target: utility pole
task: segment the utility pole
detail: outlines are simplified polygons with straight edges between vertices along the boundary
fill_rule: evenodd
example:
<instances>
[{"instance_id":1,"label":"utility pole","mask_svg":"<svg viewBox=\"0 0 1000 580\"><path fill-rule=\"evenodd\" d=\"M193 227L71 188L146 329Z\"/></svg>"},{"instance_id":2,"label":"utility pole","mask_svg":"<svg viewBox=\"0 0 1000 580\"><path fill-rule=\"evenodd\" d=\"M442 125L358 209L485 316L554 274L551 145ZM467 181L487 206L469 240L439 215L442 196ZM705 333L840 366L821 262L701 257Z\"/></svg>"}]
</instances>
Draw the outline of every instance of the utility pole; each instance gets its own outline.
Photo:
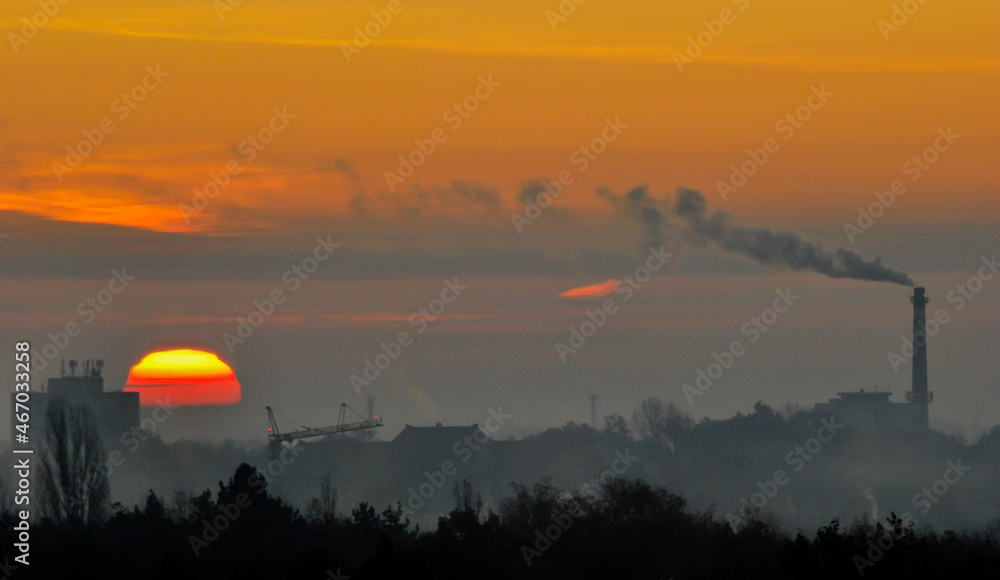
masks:
<instances>
[{"instance_id":1,"label":"utility pole","mask_svg":"<svg viewBox=\"0 0 1000 580\"><path fill-rule=\"evenodd\" d=\"M596 406L598 395L592 393L589 397L591 402L591 424L592 428L597 429L597 411Z\"/></svg>"},{"instance_id":2,"label":"utility pole","mask_svg":"<svg viewBox=\"0 0 1000 580\"><path fill-rule=\"evenodd\" d=\"M368 417L367 417L369 421L373 421L375 416L374 413L374 404L376 399L372 394L368 394L367 399L367 411Z\"/></svg>"}]
</instances>

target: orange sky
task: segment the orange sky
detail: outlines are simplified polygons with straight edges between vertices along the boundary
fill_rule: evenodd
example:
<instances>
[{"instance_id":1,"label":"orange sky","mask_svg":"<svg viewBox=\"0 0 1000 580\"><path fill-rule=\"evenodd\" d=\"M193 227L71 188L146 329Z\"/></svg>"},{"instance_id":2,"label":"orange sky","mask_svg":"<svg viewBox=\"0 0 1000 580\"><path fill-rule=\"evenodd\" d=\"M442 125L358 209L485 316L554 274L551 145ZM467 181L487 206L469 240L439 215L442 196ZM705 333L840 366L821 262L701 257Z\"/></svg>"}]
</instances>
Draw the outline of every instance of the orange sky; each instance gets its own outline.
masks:
<instances>
[{"instance_id":1,"label":"orange sky","mask_svg":"<svg viewBox=\"0 0 1000 580\"><path fill-rule=\"evenodd\" d=\"M681 388L771 302L775 287L802 290L802 304L693 411L698 416L729 416L758 402L814 404L840 391L876 384L902 393L909 381L885 362L911 324L907 288L850 280L832 280L689 244L565 366L552 346L607 298L603 282L632 274L652 244L648 216L664 221L656 235L678 233L678 220L664 211L679 186L702 191L711 211L722 208L736 224L798 230L811 242L845 247L913 275L940 306L998 248L1000 120L1000 2L928 0L885 38L879 26L903 0L632 0L587 0L553 28L545 12L559 10L562 0L408 0L371 42L345 59L344 47L390 0L246 0L220 17L212 0L71 0L47 17L36 0L5 0L0 5L0 308L7 338L42 348L71 321L83 329L58 358L106 357L109 383L121 387L131 366L151 351L186 346L221 353L243 385L226 391L242 404L212 407L219 420L172 423L176 436L191 437L191 429L261 436L263 407L284 400L307 404L356 396L347 378L404 329L416 333L411 316L441 294L443 279L471 286L380 380L381 413L396 425L477 420L483 403L512 405L521 425L555 425L589 416L588 393L600 393L602 412L629 414L641 397L656 394L687 405ZM996 358L989 352L1000 288L993 284L935 340L931 381L942 385L935 416L966 422L990 401ZM850 241L841 227L898 179L908 188L870 231ZM277 288L288 299L234 352L222 338ZM510 216L539 194L534 179L571 181L542 216L517 230ZM313 254L319 238L341 244L298 291L283 276ZM772 152L747 182L723 200L716 186L764 146ZM123 270L136 279L89 323L84 300L108 294L110 272ZM905 164L935 144L947 128L960 136L914 182ZM674 58L712 22L729 21L680 71ZM399 171L399 156L421 156L416 141L435 152L391 188L385 173ZM87 135L99 141L75 168L59 169ZM629 191L644 194L646 215L621 202ZM463 118L451 108L467 100L478 107ZM810 117L791 132L787 114ZM39 30L25 29L23 18L43 23ZM581 146L603 148L588 159Z\"/></svg>"},{"instance_id":2,"label":"orange sky","mask_svg":"<svg viewBox=\"0 0 1000 580\"><path fill-rule=\"evenodd\" d=\"M505 209L522 207L515 195L523 182L574 170L570 154L599 135L607 118L619 117L629 128L578 177L558 204L582 210L603 210L592 191L602 184L620 190L644 183L660 195L680 185L701 189L717 205L716 183L775 132L775 122L805 103L813 86L823 86L834 95L761 169L725 208L750 221L798 224L840 222L899 177L905 161L931 144L939 127L952 126L963 138L909 191L910 198L885 219L894 222L993 221L998 213L996 153L1000 148L1000 120L994 110L1000 91L999 6L990 0L970 0L958 6L930 0L885 40L877 22L892 15L892 1L804 3L795 0L743 1L636 1L627 4L590 0L552 30L544 11L558 9L558 1L408 2L371 44L347 62L342 48L385 2L245 2L220 18L209 1L183 0L169 3L71 2L15 52L10 34L23 34L21 19L40 10L34 1L5 1L0 20L5 41L0 63L0 207L58 219L126 225L157 230L237 234L262 228L282 230L318 214L350 216L352 199L363 195L369 212L388 214L413 205L414 188L426 191L463 179L497 191ZM439 127L448 137L404 185L391 195L383 174ZM52 166L106 117L115 127L77 169L57 180ZM736 19L681 73L672 57L726 8ZM178 209L236 159L241 172L188 224ZM501 84L459 128L450 128L442 113L474 91L482 74ZM276 107L296 116L252 161L239 153L239 144L269 124ZM159 67L168 74L123 120L115 100L143 82L147 67ZM472 209L444 206L436 211L464 214Z\"/></svg>"}]
</instances>

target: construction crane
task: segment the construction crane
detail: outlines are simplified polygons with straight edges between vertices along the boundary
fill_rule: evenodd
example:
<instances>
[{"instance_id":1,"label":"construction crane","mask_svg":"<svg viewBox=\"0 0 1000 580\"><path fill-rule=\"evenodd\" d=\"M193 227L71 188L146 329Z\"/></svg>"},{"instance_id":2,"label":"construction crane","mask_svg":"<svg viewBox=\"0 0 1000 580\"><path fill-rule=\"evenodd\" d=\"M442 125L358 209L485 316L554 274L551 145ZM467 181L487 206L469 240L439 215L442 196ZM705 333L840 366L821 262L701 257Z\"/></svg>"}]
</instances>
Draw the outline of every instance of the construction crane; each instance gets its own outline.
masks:
<instances>
[{"instance_id":1,"label":"construction crane","mask_svg":"<svg viewBox=\"0 0 1000 580\"><path fill-rule=\"evenodd\" d=\"M345 422L348 410L360 419L362 417L345 404L341 403L338 421L336 425L326 427L312 428L301 425L302 429L283 433L279 430L271 405L266 407L269 422L268 431L268 438L272 453L276 454L280 448L282 442L290 442L296 440L351 431L381 427L384 423L377 417L351 422Z\"/></svg>"}]
</instances>

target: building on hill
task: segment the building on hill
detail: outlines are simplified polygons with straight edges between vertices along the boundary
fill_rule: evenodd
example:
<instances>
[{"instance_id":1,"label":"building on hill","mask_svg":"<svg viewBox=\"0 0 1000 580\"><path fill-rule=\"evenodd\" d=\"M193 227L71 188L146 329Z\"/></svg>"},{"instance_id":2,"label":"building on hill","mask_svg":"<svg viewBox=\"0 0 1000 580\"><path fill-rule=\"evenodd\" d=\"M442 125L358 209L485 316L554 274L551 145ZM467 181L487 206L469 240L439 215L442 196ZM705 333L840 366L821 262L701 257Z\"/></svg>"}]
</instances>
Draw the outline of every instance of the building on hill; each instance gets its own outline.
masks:
<instances>
[{"instance_id":1,"label":"building on hill","mask_svg":"<svg viewBox=\"0 0 1000 580\"><path fill-rule=\"evenodd\" d=\"M911 388L906 394L906 401L901 403L890 402L890 392L865 392L864 388L857 392L838 392L838 398L815 406L816 411L823 414L831 414L848 426L870 430L887 428L909 430L925 430L929 428L929 405L934 399L934 393L928 389L928 337L926 315L926 306L929 300L924 287L915 287L910 300L913 305L911 356L912 371ZM890 355L890 359L895 369L896 363ZM899 356L899 362L906 360Z\"/></svg>"},{"instance_id":2,"label":"building on hill","mask_svg":"<svg viewBox=\"0 0 1000 580\"><path fill-rule=\"evenodd\" d=\"M403 430L390 442L395 446L425 449L450 449L459 443L464 443L466 438L480 444L491 440L487 434L476 424L469 426L443 426L439 421L434 427L420 427L407 424Z\"/></svg>"},{"instance_id":3,"label":"building on hill","mask_svg":"<svg viewBox=\"0 0 1000 580\"><path fill-rule=\"evenodd\" d=\"M890 401L891 391L877 391L867 392L862 389L856 392L838 392L838 398L831 399L826 403L820 403L815 406L815 411L823 415L831 415L849 428L869 430L889 429L906 430L916 429L920 424L917 406L910 403L897 403Z\"/></svg>"},{"instance_id":4,"label":"building on hill","mask_svg":"<svg viewBox=\"0 0 1000 580\"><path fill-rule=\"evenodd\" d=\"M63 361L62 370L59 377L48 379L44 384L43 390L31 392L31 403L34 434L31 439L33 443L39 442L41 435L40 430L44 428L44 417L50 402L60 397L73 404L82 404L88 407L96 418L100 435L106 444L118 444L123 434L140 425L140 408L139 393L128 393L121 391L105 391L102 374L103 360L85 360L81 366L77 360ZM12 393L12 409L15 399L16 393ZM76 374L78 366L82 371L81 375Z\"/></svg>"}]
</instances>

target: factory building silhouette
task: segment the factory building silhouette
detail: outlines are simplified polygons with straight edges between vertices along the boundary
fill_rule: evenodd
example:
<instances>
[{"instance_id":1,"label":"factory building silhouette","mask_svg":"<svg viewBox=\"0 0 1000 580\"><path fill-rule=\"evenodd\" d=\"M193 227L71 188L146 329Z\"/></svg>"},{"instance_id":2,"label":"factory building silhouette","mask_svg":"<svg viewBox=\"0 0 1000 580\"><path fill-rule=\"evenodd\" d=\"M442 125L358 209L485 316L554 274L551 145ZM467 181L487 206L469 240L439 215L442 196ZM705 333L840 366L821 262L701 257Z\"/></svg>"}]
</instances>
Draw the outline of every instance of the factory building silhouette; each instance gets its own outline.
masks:
<instances>
[{"instance_id":1,"label":"factory building silhouette","mask_svg":"<svg viewBox=\"0 0 1000 580\"><path fill-rule=\"evenodd\" d=\"M816 404L816 412L834 414L837 419L852 427L868 429L890 428L916 430L929 429L929 403L933 401L933 392L929 391L928 380L926 316L926 305L929 301L924 287L916 287L910 299L913 304L913 345L911 390L906 393L906 401L890 402L891 393L883 391L866 392L863 388L857 392L840 392L837 399L831 399L826 403Z\"/></svg>"}]
</instances>

